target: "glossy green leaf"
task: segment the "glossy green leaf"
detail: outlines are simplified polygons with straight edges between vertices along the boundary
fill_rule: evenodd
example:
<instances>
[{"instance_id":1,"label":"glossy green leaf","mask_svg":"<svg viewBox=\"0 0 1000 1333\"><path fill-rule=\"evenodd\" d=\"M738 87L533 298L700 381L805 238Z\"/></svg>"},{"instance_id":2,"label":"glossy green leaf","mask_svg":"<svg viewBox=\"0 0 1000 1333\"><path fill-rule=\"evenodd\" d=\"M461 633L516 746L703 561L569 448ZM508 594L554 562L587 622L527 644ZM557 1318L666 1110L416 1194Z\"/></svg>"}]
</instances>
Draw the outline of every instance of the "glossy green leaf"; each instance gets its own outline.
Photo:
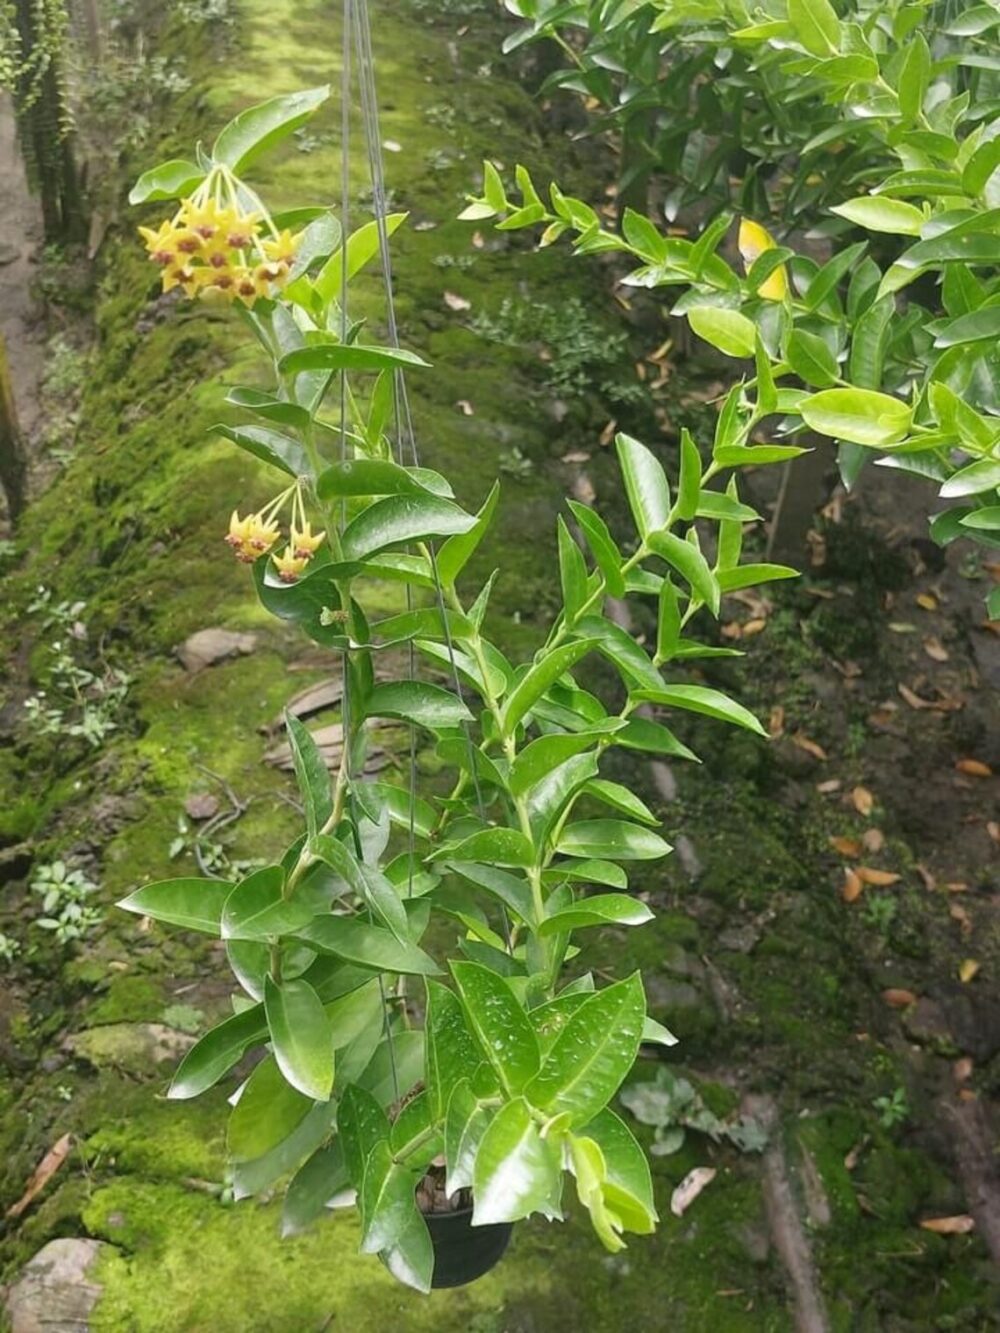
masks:
<instances>
[{"instance_id":1,"label":"glossy green leaf","mask_svg":"<svg viewBox=\"0 0 1000 1333\"><path fill-rule=\"evenodd\" d=\"M278 367L281 375L293 375L311 371L373 373L388 369L426 368L430 364L416 354L402 348L344 343L330 341L317 343L294 349L281 358Z\"/></svg>"},{"instance_id":2,"label":"glossy green leaf","mask_svg":"<svg viewBox=\"0 0 1000 1333\"><path fill-rule=\"evenodd\" d=\"M312 1108L314 1100L298 1091L287 1082L273 1056L268 1055L256 1066L231 1113L227 1127L227 1151L234 1160L248 1161L268 1153L291 1134Z\"/></svg>"},{"instance_id":3,"label":"glossy green leaf","mask_svg":"<svg viewBox=\"0 0 1000 1333\"><path fill-rule=\"evenodd\" d=\"M201 1037L184 1056L175 1073L167 1094L169 1099L186 1100L199 1095L214 1085L241 1060L248 1049L267 1038L267 1024L262 1004L257 1004L226 1019Z\"/></svg>"},{"instance_id":4,"label":"glossy green leaf","mask_svg":"<svg viewBox=\"0 0 1000 1333\"><path fill-rule=\"evenodd\" d=\"M238 1200L270 1190L280 1180L296 1170L310 1154L314 1152L329 1135L334 1109L330 1103L315 1103L291 1134L268 1153L246 1162L233 1162L231 1179L233 1199Z\"/></svg>"},{"instance_id":5,"label":"glossy green leaf","mask_svg":"<svg viewBox=\"0 0 1000 1333\"><path fill-rule=\"evenodd\" d=\"M604 577L607 594L622 598L625 594L624 578L622 572L623 558L606 524L599 514L581 503L570 500L568 505L579 523L597 565Z\"/></svg>"},{"instance_id":6,"label":"glossy green leaf","mask_svg":"<svg viewBox=\"0 0 1000 1333\"><path fill-rule=\"evenodd\" d=\"M457 695L441 687L420 681L413 680L375 685L366 702L367 716L398 718L433 730L452 728L472 719L472 714Z\"/></svg>"},{"instance_id":7,"label":"glossy green leaf","mask_svg":"<svg viewBox=\"0 0 1000 1333\"><path fill-rule=\"evenodd\" d=\"M334 1052L331 1026L321 1001L309 983L301 978L277 983L269 976L265 981L265 1009L275 1057L282 1073L289 1083L305 1096L318 1101L328 1100L332 1090L334 1070Z\"/></svg>"},{"instance_id":8,"label":"glossy green leaf","mask_svg":"<svg viewBox=\"0 0 1000 1333\"><path fill-rule=\"evenodd\" d=\"M446 1191L449 1197L461 1188L469 1188L473 1185L474 1168L479 1145L494 1114L475 1095L469 1080L463 1078L453 1087L448 1102L445 1125Z\"/></svg>"},{"instance_id":9,"label":"glossy green leaf","mask_svg":"<svg viewBox=\"0 0 1000 1333\"><path fill-rule=\"evenodd\" d=\"M461 1002L453 992L438 982L429 980L425 982L427 1002L425 1024L425 1085L430 1101L430 1113L433 1120L440 1120L447 1110L452 1089L463 1080L472 1080L484 1058L484 1053L469 1029Z\"/></svg>"},{"instance_id":10,"label":"glossy green leaf","mask_svg":"<svg viewBox=\"0 0 1000 1333\"><path fill-rule=\"evenodd\" d=\"M130 191L128 197L129 204L136 205L145 202L185 197L193 192L204 178L206 173L194 163L179 159L172 159L142 173Z\"/></svg>"},{"instance_id":11,"label":"glossy green leaf","mask_svg":"<svg viewBox=\"0 0 1000 1333\"><path fill-rule=\"evenodd\" d=\"M405 1226L399 1233L393 1246L383 1252L381 1257L390 1273L400 1282L423 1294L428 1294L431 1289L435 1255L427 1223L414 1201Z\"/></svg>"},{"instance_id":12,"label":"glossy green leaf","mask_svg":"<svg viewBox=\"0 0 1000 1333\"><path fill-rule=\"evenodd\" d=\"M570 823L563 828L554 848L559 854L585 858L633 860L657 859L667 854L671 849L664 839L647 828L623 821L607 819L598 819Z\"/></svg>"},{"instance_id":13,"label":"glossy green leaf","mask_svg":"<svg viewBox=\"0 0 1000 1333\"><path fill-rule=\"evenodd\" d=\"M366 1163L379 1142L388 1142L390 1130L388 1117L372 1093L358 1085L352 1084L345 1088L338 1107L337 1128L343 1148L344 1160L349 1180L360 1193L362 1187Z\"/></svg>"},{"instance_id":14,"label":"glossy green leaf","mask_svg":"<svg viewBox=\"0 0 1000 1333\"><path fill-rule=\"evenodd\" d=\"M717 571L717 577L723 593L743 588L756 586L763 583L797 577L798 571L789 566L767 563L750 563L731 569Z\"/></svg>"},{"instance_id":15,"label":"glossy green leaf","mask_svg":"<svg viewBox=\"0 0 1000 1333\"><path fill-rule=\"evenodd\" d=\"M603 1153L606 1169L605 1197L609 1206L619 1214L628 1230L641 1234L651 1234L658 1219L655 1206L652 1181L647 1156L627 1126L615 1112L605 1108L584 1127L584 1132L598 1143ZM633 1206L625 1207L627 1200Z\"/></svg>"},{"instance_id":16,"label":"glossy green leaf","mask_svg":"<svg viewBox=\"0 0 1000 1333\"><path fill-rule=\"evenodd\" d=\"M696 547L670 532L662 531L651 533L648 539L651 549L681 574L691 586L694 593L714 614L718 614L720 599L720 591L717 580L704 557Z\"/></svg>"},{"instance_id":17,"label":"glossy green leaf","mask_svg":"<svg viewBox=\"0 0 1000 1333\"><path fill-rule=\"evenodd\" d=\"M557 886L568 882L595 883L615 888L625 889L628 885L628 877L623 867L613 862L600 859L572 859L556 863L542 872L543 883Z\"/></svg>"},{"instance_id":18,"label":"glossy green leaf","mask_svg":"<svg viewBox=\"0 0 1000 1333\"><path fill-rule=\"evenodd\" d=\"M417 1181L412 1170L394 1160L389 1142L383 1139L375 1144L366 1161L359 1199L362 1224L361 1252L374 1253L394 1247L405 1231L415 1208L414 1192Z\"/></svg>"},{"instance_id":19,"label":"glossy green leaf","mask_svg":"<svg viewBox=\"0 0 1000 1333\"><path fill-rule=\"evenodd\" d=\"M995 342L1000 336L1000 305L991 305L979 309L950 321L937 333L934 342L935 348L946 348L962 344L980 341Z\"/></svg>"},{"instance_id":20,"label":"glossy green leaf","mask_svg":"<svg viewBox=\"0 0 1000 1333\"><path fill-rule=\"evenodd\" d=\"M297 404L275 397L271 394L258 389L244 386L231 388L224 401L228 404L252 412L267 420L299 429L308 428L311 418L309 412ZM307 462L306 471L310 470Z\"/></svg>"},{"instance_id":21,"label":"glossy green leaf","mask_svg":"<svg viewBox=\"0 0 1000 1333\"><path fill-rule=\"evenodd\" d=\"M700 491L702 471L700 453L690 433L686 428L682 428L680 443L681 456L679 482L676 503L677 515L681 520L688 521L694 518L697 511Z\"/></svg>"},{"instance_id":22,"label":"glossy green leaf","mask_svg":"<svg viewBox=\"0 0 1000 1333\"><path fill-rule=\"evenodd\" d=\"M756 327L752 321L737 311L715 306L694 306L687 311L687 317L694 333L727 356L739 358L749 358L754 356L757 333Z\"/></svg>"},{"instance_id":23,"label":"glossy green leaf","mask_svg":"<svg viewBox=\"0 0 1000 1333\"><path fill-rule=\"evenodd\" d=\"M919 236L925 219L923 210L901 200L878 196L862 196L833 207L830 211L870 231L900 235Z\"/></svg>"},{"instance_id":24,"label":"glossy green leaf","mask_svg":"<svg viewBox=\"0 0 1000 1333\"><path fill-rule=\"evenodd\" d=\"M648 719L633 717L615 737L615 744L631 749L699 762L697 756L662 724Z\"/></svg>"},{"instance_id":25,"label":"glossy green leaf","mask_svg":"<svg viewBox=\"0 0 1000 1333\"><path fill-rule=\"evenodd\" d=\"M163 922L184 928L214 935L220 935L223 907L233 885L227 881L189 877L156 882L143 886L116 904L119 908Z\"/></svg>"},{"instance_id":26,"label":"glossy green leaf","mask_svg":"<svg viewBox=\"0 0 1000 1333\"><path fill-rule=\"evenodd\" d=\"M974 495L1000 487L1000 458L983 459L970 463L956 471L941 487L939 493L942 498L951 499Z\"/></svg>"},{"instance_id":27,"label":"glossy green leaf","mask_svg":"<svg viewBox=\"0 0 1000 1333\"><path fill-rule=\"evenodd\" d=\"M442 544L436 555L436 565L439 578L446 587L451 586L478 547L490 525L498 504L500 493L499 483L494 482L486 500L468 527L457 531Z\"/></svg>"},{"instance_id":28,"label":"glossy green leaf","mask_svg":"<svg viewBox=\"0 0 1000 1333\"><path fill-rule=\"evenodd\" d=\"M251 107L236 116L220 133L213 144L212 156L215 161L224 164L238 174L265 150L303 125L329 96L329 86L322 86L276 97Z\"/></svg>"},{"instance_id":29,"label":"glossy green leaf","mask_svg":"<svg viewBox=\"0 0 1000 1333\"><path fill-rule=\"evenodd\" d=\"M307 829L310 836L315 836L330 818L333 807L330 775L313 735L303 723L290 712L286 711L284 717L287 736L297 783L304 807Z\"/></svg>"},{"instance_id":30,"label":"glossy green leaf","mask_svg":"<svg viewBox=\"0 0 1000 1333\"><path fill-rule=\"evenodd\" d=\"M583 898L573 905L546 917L539 930L540 936L548 936L581 928L597 926L639 926L652 919L653 914L647 906L637 899L617 894L605 894Z\"/></svg>"},{"instance_id":31,"label":"glossy green leaf","mask_svg":"<svg viewBox=\"0 0 1000 1333\"><path fill-rule=\"evenodd\" d=\"M539 1069L539 1054L537 1042L526 1013L505 980L485 966L472 962L452 961L451 968L469 1025L507 1092L515 1097Z\"/></svg>"},{"instance_id":32,"label":"glossy green leaf","mask_svg":"<svg viewBox=\"0 0 1000 1333\"><path fill-rule=\"evenodd\" d=\"M542 780L533 787L525 803L525 807L535 842L540 846L544 845L554 824L560 819L587 782L598 775L598 759L595 753L585 752L571 757L551 770Z\"/></svg>"},{"instance_id":33,"label":"glossy green leaf","mask_svg":"<svg viewBox=\"0 0 1000 1333\"><path fill-rule=\"evenodd\" d=\"M911 425L912 411L907 404L884 393L852 388L836 388L819 392L804 400L800 408L803 419L810 428L823 435L871 447L884 447L898 442L906 437Z\"/></svg>"},{"instance_id":34,"label":"glossy green leaf","mask_svg":"<svg viewBox=\"0 0 1000 1333\"><path fill-rule=\"evenodd\" d=\"M324 305L339 296L342 284L348 282L368 264L379 252L381 229L387 238L391 237L409 215L405 212L385 214L380 230L379 220L373 219L353 231L347 239L346 252L340 246L330 257L314 280L314 285Z\"/></svg>"},{"instance_id":35,"label":"glossy green leaf","mask_svg":"<svg viewBox=\"0 0 1000 1333\"><path fill-rule=\"evenodd\" d=\"M627 683L640 684L651 688L662 683L662 677L643 649L628 632L610 620L596 616L585 616L580 619L576 627L578 634L600 639L600 651L622 676Z\"/></svg>"},{"instance_id":36,"label":"glossy green leaf","mask_svg":"<svg viewBox=\"0 0 1000 1333\"><path fill-rule=\"evenodd\" d=\"M542 1137L525 1100L519 1097L501 1107L483 1135L476 1154L473 1180L474 1226L516 1221L538 1211L550 1219L560 1218L562 1175L560 1146Z\"/></svg>"},{"instance_id":37,"label":"glossy green leaf","mask_svg":"<svg viewBox=\"0 0 1000 1333\"><path fill-rule=\"evenodd\" d=\"M285 898L283 894L285 876L281 866L270 866L254 871L231 890L225 902L220 925L221 937L227 940L266 940L279 936L293 933L310 921L315 913L315 908L304 896Z\"/></svg>"},{"instance_id":38,"label":"glossy green leaf","mask_svg":"<svg viewBox=\"0 0 1000 1333\"><path fill-rule=\"evenodd\" d=\"M671 508L669 485L662 465L650 449L628 435L619 433L615 438L616 449L629 503L639 534L643 538L667 525Z\"/></svg>"},{"instance_id":39,"label":"glossy green leaf","mask_svg":"<svg viewBox=\"0 0 1000 1333\"><path fill-rule=\"evenodd\" d=\"M567 625L571 624L588 598L588 574L582 551L569 532L564 520L559 515L557 522L558 553L561 585Z\"/></svg>"},{"instance_id":40,"label":"glossy green leaf","mask_svg":"<svg viewBox=\"0 0 1000 1333\"><path fill-rule=\"evenodd\" d=\"M839 369L836 359L825 341L819 336L800 329L793 329L789 335L786 351L786 359L793 372L808 385L817 388L825 388L833 386L839 378Z\"/></svg>"},{"instance_id":41,"label":"glossy green leaf","mask_svg":"<svg viewBox=\"0 0 1000 1333\"><path fill-rule=\"evenodd\" d=\"M530 923L535 919L530 887L525 879L514 875L493 865L448 860L447 867L470 882L484 889L524 921Z\"/></svg>"},{"instance_id":42,"label":"glossy green leaf","mask_svg":"<svg viewBox=\"0 0 1000 1333\"><path fill-rule=\"evenodd\" d=\"M787 13L796 37L806 49L814 55L823 56L836 55L840 48L840 24L836 12L828 0L788 0Z\"/></svg>"},{"instance_id":43,"label":"glossy green leaf","mask_svg":"<svg viewBox=\"0 0 1000 1333\"><path fill-rule=\"evenodd\" d=\"M381 1041L369 1063L358 1079L359 1086L370 1092L380 1106L389 1107L410 1092L422 1076L424 1067L424 1033L420 1030L397 1030Z\"/></svg>"},{"instance_id":44,"label":"glossy green leaf","mask_svg":"<svg viewBox=\"0 0 1000 1333\"><path fill-rule=\"evenodd\" d=\"M776 445L755 445L751 446L733 445L726 445L715 448L713 457L722 467L756 466L788 461L809 451L798 446Z\"/></svg>"},{"instance_id":45,"label":"glossy green leaf","mask_svg":"<svg viewBox=\"0 0 1000 1333\"><path fill-rule=\"evenodd\" d=\"M640 974L635 973L630 977L588 996L572 1015L548 1053L538 1075L525 1087L525 1095L533 1106L553 1114L567 1112L573 1125L585 1124L607 1105L637 1057L645 1016L645 1001Z\"/></svg>"},{"instance_id":46,"label":"glossy green leaf","mask_svg":"<svg viewBox=\"0 0 1000 1333\"><path fill-rule=\"evenodd\" d=\"M450 488L443 478L433 486L424 484L422 477L434 478L439 475L424 469L408 469L384 459L355 458L330 465L320 475L317 482L317 493L320 499L327 500L344 496L378 496L411 495L424 496L431 493L447 498Z\"/></svg>"},{"instance_id":47,"label":"glossy green leaf","mask_svg":"<svg viewBox=\"0 0 1000 1333\"><path fill-rule=\"evenodd\" d=\"M721 692L712 688L698 685L674 684L657 691L639 691L632 695L635 699L668 707L685 709L737 725L763 736L768 734L751 712Z\"/></svg>"},{"instance_id":48,"label":"glossy green leaf","mask_svg":"<svg viewBox=\"0 0 1000 1333\"><path fill-rule=\"evenodd\" d=\"M360 560L390 548L435 537L468 532L477 521L448 499L427 494L390 496L377 501L366 508L349 523L342 536L342 548L345 560Z\"/></svg>"},{"instance_id":49,"label":"glossy green leaf","mask_svg":"<svg viewBox=\"0 0 1000 1333\"><path fill-rule=\"evenodd\" d=\"M547 651L530 668L510 693L503 709L502 726L505 735L512 735L516 727L538 699L542 697L557 680L568 671L584 656L599 645L598 638L584 638Z\"/></svg>"},{"instance_id":50,"label":"glossy green leaf","mask_svg":"<svg viewBox=\"0 0 1000 1333\"><path fill-rule=\"evenodd\" d=\"M549 734L533 740L519 752L511 768L509 778L509 789L515 797L524 795L551 770L572 756L592 747L605 738L621 730L626 725L620 718L608 719L607 724L582 732Z\"/></svg>"},{"instance_id":51,"label":"glossy green leaf","mask_svg":"<svg viewBox=\"0 0 1000 1333\"><path fill-rule=\"evenodd\" d=\"M977 530L990 531L1000 531L1000 505L994 505L975 510L967 514L960 520L962 526Z\"/></svg>"},{"instance_id":52,"label":"glossy green leaf","mask_svg":"<svg viewBox=\"0 0 1000 1333\"><path fill-rule=\"evenodd\" d=\"M455 843L447 844L432 854L431 860L444 859L451 861L484 861L500 866L527 867L534 864L535 852L531 842L521 830L506 828L490 828L473 834Z\"/></svg>"},{"instance_id":53,"label":"glossy green leaf","mask_svg":"<svg viewBox=\"0 0 1000 1333\"><path fill-rule=\"evenodd\" d=\"M585 784L584 795L591 797L633 819L653 825L659 824L659 819L631 789L619 783L599 778L595 778Z\"/></svg>"},{"instance_id":54,"label":"glossy green leaf","mask_svg":"<svg viewBox=\"0 0 1000 1333\"><path fill-rule=\"evenodd\" d=\"M285 1194L282 1212L281 1231L282 1238L287 1238L304 1233L312 1224L323 1216L330 1201L349 1186L349 1179L345 1163L342 1140L338 1137L314 1152L297 1172L289 1184Z\"/></svg>"},{"instance_id":55,"label":"glossy green leaf","mask_svg":"<svg viewBox=\"0 0 1000 1333\"><path fill-rule=\"evenodd\" d=\"M440 970L432 958L416 945L399 941L390 931L358 919L331 915L317 918L297 933L298 937L317 950L373 970L404 974L432 976L438 974Z\"/></svg>"},{"instance_id":56,"label":"glossy green leaf","mask_svg":"<svg viewBox=\"0 0 1000 1333\"><path fill-rule=\"evenodd\" d=\"M239 427L217 424L210 429L212 433L221 435L247 452L290 476L297 477L309 476L311 469L307 453L299 443L275 430L263 426L245 425Z\"/></svg>"}]
</instances>

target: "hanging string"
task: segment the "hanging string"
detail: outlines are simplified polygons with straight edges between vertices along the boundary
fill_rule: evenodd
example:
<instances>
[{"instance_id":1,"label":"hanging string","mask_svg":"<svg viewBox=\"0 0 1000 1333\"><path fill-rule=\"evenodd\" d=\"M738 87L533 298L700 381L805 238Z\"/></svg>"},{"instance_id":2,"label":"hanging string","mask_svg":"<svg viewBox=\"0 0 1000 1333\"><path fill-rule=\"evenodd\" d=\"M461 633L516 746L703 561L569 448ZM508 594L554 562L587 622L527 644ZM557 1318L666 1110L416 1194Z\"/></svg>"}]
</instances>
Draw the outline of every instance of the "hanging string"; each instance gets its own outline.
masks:
<instances>
[{"instance_id":1,"label":"hanging string","mask_svg":"<svg viewBox=\"0 0 1000 1333\"><path fill-rule=\"evenodd\" d=\"M364 134L367 149L380 259L386 295L386 314L389 346L400 347L393 288L392 259L386 222L387 206L370 19L367 0L357 0L357 48ZM394 373L394 409L399 463L404 461L404 446L413 466L419 466L419 453L405 378L401 370L397 368ZM460 698L463 691L433 544L429 544L432 574L438 611L441 619L454 690ZM475 746L468 723L460 722L480 820L485 824L486 816ZM410 848L411 875L414 862L414 807L416 791L415 732L411 729ZM500 904L505 944L511 952L511 930L505 906ZM415 673L415 649L410 641L411 676ZM412 592L407 585L408 609L412 604Z\"/></svg>"}]
</instances>

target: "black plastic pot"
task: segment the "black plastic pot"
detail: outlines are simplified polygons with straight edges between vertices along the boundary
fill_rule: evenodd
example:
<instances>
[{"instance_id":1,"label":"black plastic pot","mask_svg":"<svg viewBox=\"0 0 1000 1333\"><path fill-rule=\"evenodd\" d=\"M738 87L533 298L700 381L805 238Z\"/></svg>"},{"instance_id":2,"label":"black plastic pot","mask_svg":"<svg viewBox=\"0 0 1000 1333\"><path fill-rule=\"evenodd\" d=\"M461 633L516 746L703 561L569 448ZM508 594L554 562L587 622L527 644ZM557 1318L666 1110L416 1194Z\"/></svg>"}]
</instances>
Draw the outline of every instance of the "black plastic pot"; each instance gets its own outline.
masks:
<instances>
[{"instance_id":1,"label":"black plastic pot","mask_svg":"<svg viewBox=\"0 0 1000 1333\"><path fill-rule=\"evenodd\" d=\"M426 1214L425 1218L431 1237L435 1256L432 1288L451 1288L471 1283L489 1271L499 1262L507 1248L514 1226L509 1223L472 1227L472 1207L451 1212Z\"/></svg>"}]
</instances>

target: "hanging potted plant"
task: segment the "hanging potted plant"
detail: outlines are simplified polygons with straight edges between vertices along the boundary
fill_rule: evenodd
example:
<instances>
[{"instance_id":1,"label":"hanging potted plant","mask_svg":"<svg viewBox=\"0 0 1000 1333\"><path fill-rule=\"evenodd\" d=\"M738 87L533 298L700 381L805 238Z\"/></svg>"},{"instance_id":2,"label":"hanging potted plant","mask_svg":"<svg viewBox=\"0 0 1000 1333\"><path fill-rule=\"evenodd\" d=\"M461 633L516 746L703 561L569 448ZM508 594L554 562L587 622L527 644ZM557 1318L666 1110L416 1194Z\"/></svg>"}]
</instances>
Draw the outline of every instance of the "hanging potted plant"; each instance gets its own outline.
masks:
<instances>
[{"instance_id":1,"label":"hanging potted plant","mask_svg":"<svg viewBox=\"0 0 1000 1333\"><path fill-rule=\"evenodd\" d=\"M711 463L685 435L676 495L654 453L623 434L616 446L637 535L627 558L596 511L573 501L556 523L563 605L531 658L515 663L484 632L492 582L470 587L464 573L498 509L495 484L474 513L458 502L446 477L418 463L409 436L403 372L430 374L423 359L399 347L387 289L389 340L375 345L349 317L349 283L377 255L388 272L387 239L402 217L378 215L346 236L327 208L272 214L244 177L255 156L303 123L328 96L323 88L274 99L240 114L195 161L171 161L141 176L131 201L179 200L159 226L141 229L166 291L230 306L260 343L272 384L231 389L227 399L247 420L217 430L272 469L277 481L271 502L249 515L237 501L225 540L247 567L264 608L340 658L342 739L332 774L310 731L290 712L285 723L302 809L302 832L282 854L236 883L186 877L142 886L120 904L130 912L223 939L238 989L231 1016L200 1038L180 1063L168 1095L191 1099L217 1084L252 1053L259 1057L233 1097L227 1137L237 1198L286 1182L284 1232L306 1227L343 1191L355 1192L363 1252L378 1254L398 1279L422 1291L472 1280L498 1260L517 1219L562 1216L567 1175L607 1249L621 1250L625 1233L650 1234L657 1220L647 1159L611 1103L644 1042L674 1042L648 1014L638 972L599 987L579 956L588 928L641 926L653 914L629 888L628 866L657 860L670 850L638 795L600 773L610 749L694 759L655 710L691 710L761 733L759 722L741 705L705 685L670 683L672 665L723 652L687 637L686 626L701 609L717 616L721 591L792 571L739 564L743 523L758 516L738 499L734 479L722 491L709 485L725 466L757 461L746 439L730 439L724 413ZM431 746L443 774L391 784L365 771L374 720L410 727L414 745ZM659 628L652 654L604 613L609 597L655 598ZM606 657L620 678L613 703L584 688L579 675L593 656ZM375 617L389 589L398 592L398 613Z\"/></svg>"}]
</instances>

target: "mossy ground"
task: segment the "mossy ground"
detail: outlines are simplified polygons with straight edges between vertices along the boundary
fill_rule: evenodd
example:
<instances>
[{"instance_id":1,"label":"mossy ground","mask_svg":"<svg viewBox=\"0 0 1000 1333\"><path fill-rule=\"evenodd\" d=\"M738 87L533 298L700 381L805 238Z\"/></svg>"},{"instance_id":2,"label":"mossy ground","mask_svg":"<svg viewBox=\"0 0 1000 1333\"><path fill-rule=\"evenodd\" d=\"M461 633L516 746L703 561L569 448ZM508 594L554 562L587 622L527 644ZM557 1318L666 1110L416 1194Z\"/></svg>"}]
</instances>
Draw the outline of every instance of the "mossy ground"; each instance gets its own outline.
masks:
<instances>
[{"instance_id":1,"label":"mossy ground","mask_svg":"<svg viewBox=\"0 0 1000 1333\"><path fill-rule=\"evenodd\" d=\"M756 1160L691 1135L679 1154L654 1160L662 1229L616 1258L605 1256L575 1212L566 1226L520 1225L508 1260L474 1288L421 1300L396 1286L373 1260L355 1259L355 1224L339 1215L302 1239L279 1241L276 1202L226 1203L220 1093L191 1106L163 1101L166 1073L106 1051L97 1068L61 1053L61 1033L131 1022L189 1026L224 1011L223 966L214 951L172 931L141 934L109 904L134 885L194 865L167 857L186 796L227 783L250 807L231 832L232 856L268 855L295 832L283 777L261 764L264 742L255 728L324 669L308 647L276 631L255 605L245 575L219 543L229 509L267 495L264 471L205 434L247 355L236 324L154 299L155 278L125 224L104 245L93 377L85 390L78 457L29 514L20 541L25 560L8 582L7 628L20 625L32 589L42 582L62 598L86 600L93 632L135 677L122 730L96 758L25 742L0 753L13 798L0 826L5 841L34 838L36 859L69 847L97 856L108 915L97 940L69 958L39 947L0 1006L0 1056L12 1081L0 1088L0 1200L14 1200L48 1144L70 1130L79 1148L43 1199L2 1242L7 1276L50 1236L85 1232L114 1243L93 1327L123 1333L281 1333L327 1327L568 1332L636 1327L719 1333L792 1328L783 1268L767 1242ZM731 1104L746 1091L769 1092L782 1106L793 1166L809 1152L830 1205L830 1222L814 1236L824 1292L836 1330L988 1329L996 1306L980 1241L916 1231L918 1217L964 1208L937 1144L917 1126L881 1129L871 1101L903 1084L922 1095L906 1052L877 997L906 961L847 919L833 887L828 837L852 827L850 814L815 793L816 774L788 773L758 745L699 724L689 729L706 765L681 775L680 800L659 804L668 835L689 837L701 866L694 880L678 859L645 883L659 915L643 932L595 936L589 960L608 971L647 970L653 1008L682 1038L670 1058ZM593 269L555 250L531 255L485 231L482 250L469 245L472 228L454 220L483 156L531 163L539 181L553 174L591 198L590 159L545 132L539 109L498 54L502 31L484 4L467 18L388 1L374 5L383 123L394 203L412 215L394 250L403 340L436 364L410 384L423 462L446 472L467 504L480 501L503 458L515 445L532 465L525 479L507 479L494 544L478 558L473 577L502 568L493 602L493 631L513 651L533 643L554 602L554 514L566 476L561 454L593 442L604 421L588 403L554 415L534 354L483 341L442 300L446 289L495 314L505 295L579 301L608 318ZM169 27L162 41L188 52L194 85L170 110L162 156L178 155L239 104L338 77L339 22L326 5L244 0L228 59L216 65L181 26ZM752 663L727 672L730 683L765 714L777 698L817 741L837 740L803 674L827 670L824 654L842 640L827 602L808 633L800 593L783 593ZM311 152L290 146L262 163L261 179L281 200L326 199L337 194L337 114L323 113ZM256 652L191 676L174 660L173 647L207 623L258 634ZM683 1219L669 1215L670 1192L689 1168L708 1163L720 1174ZM0 927L29 939L31 908L14 885L0 898ZM621 506L609 462L596 453L590 473L608 513ZM922 941L922 906L904 907L894 930ZM128 802L126 815L94 825L97 794ZM357 307L378 324L377 292L369 285ZM843 764L846 783L865 777L862 754ZM725 934L737 925L752 932L749 948ZM854 1172L843 1162L864 1141Z\"/></svg>"}]
</instances>

